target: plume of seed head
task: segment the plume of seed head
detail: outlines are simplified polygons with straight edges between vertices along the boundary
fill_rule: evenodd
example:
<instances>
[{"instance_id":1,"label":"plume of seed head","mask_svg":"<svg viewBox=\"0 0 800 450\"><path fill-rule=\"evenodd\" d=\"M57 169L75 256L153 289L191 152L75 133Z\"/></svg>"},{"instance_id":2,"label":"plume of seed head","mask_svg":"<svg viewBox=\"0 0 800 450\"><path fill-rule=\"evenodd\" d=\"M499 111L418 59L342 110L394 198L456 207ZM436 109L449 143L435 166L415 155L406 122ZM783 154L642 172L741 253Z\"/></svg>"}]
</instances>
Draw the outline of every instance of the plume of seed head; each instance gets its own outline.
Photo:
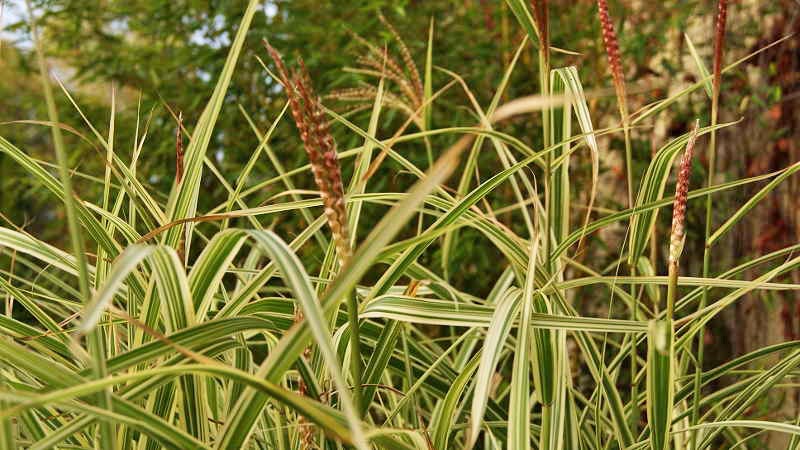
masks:
<instances>
[{"instance_id":1,"label":"plume of seed head","mask_svg":"<svg viewBox=\"0 0 800 450\"><path fill-rule=\"evenodd\" d=\"M411 105L417 106L421 105L421 97L418 97L416 90L410 81L406 79L402 73L398 73L388 64L383 64L370 56L361 56L356 59L359 63L365 66L370 67L383 76L390 80L394 81L401 89Z\"/></svg>"},{"instance_id":2,"label":"plume of seed head","mask_svg":"<svg viewBox=\"0 0 800 450\"><path fill-rule=\"evenodd\" d=\"M337 90L323 97L326 99L339 100L368 100L374 97L377 91L377 89L371 86L364 86L366 87L352 88L346 88Z\"/></svg>"},{"instance_id":3,"label":"plume of seed head","mask_svg":"<svg viewBox=\"0 0 800 450\"><path fill-rule=\"evenodd\" d=\"M410 74L412 83L416 92L417 97L421 98L424 96L423 91L423 87L418 69L406 44L393 25L381 14L379 14L379 18L393 36L398 45L403 62Z\"/></svg>"},{"instance_id":4,"label":"plume of seed head","mask_svg":"<svg viewBox=\"0 0 800 450\"><path fill-rule=\"evenodd\" d=\"M685 237L685 221L689 180L691 169L691 165L695 143L698 132L698 122L696 122L694 129L687 143L685 151L680 162L679 171L677 177L675 197L673 205L673 212L669 255L668 264L677 266L682 250Z\"/></svg>"},{"instance_id":5,"label":"plume of seed head","mask_svg":"<svg viewBox=\"0 0 800 450\"><path fill-rule=\"evenodd\" d=\"M382 62L384 64L378 64L378 67L385 66L385 71L392 72L401 77L402 77L403 71L401 67L397 61L383 49L371 43L354 32L350 32L350 35L358 42L366 47L369 53L374 59Z\"/></svg>"},{"instance_id":6,"label":"plume of seed head","mask_svg":"<svg viewBox=\"0 0 800 450\"><path fill-rule=\"evenodd\" d=\"M727 10L727 0L718 0L717 7L717 14L715 24L714 58L713 65L713 82L712 80L714 94L718 96L720 87L723 50L726 24Z\"/></svg>"},{"instance_id":7,"label":"plume of seed head","mask_svg":"<svg viewBox=\"0 0 800 450\"><path fill-rule=\"evenodd\" d=\"M620 110L623 121L627 120L628 113L627 106L627 96L621 61L619 46L617 36L611 19L608 10L607 0L597 0L599 17L602 29L602 35L609 65L613 80Z\"/></svg>"},{"instance_id":8,"label":"plume of seed head","mask_svg":"<svg viewBox=\"0 0 800 450\"><path fill-rule=\"evenodd\" d=\"M266 42L268 52L274 61L288 97L292 114L310 162L315 181L320 191L326 218L331 229L335 246L342 264L348 260L351 254L348 227L341 172L336 149L336 145L331 133L329 124L319 97L315 93L307 70L302 60L298 61L298 68L289 72L277 51Z\"/></svg>"}]
</instances>

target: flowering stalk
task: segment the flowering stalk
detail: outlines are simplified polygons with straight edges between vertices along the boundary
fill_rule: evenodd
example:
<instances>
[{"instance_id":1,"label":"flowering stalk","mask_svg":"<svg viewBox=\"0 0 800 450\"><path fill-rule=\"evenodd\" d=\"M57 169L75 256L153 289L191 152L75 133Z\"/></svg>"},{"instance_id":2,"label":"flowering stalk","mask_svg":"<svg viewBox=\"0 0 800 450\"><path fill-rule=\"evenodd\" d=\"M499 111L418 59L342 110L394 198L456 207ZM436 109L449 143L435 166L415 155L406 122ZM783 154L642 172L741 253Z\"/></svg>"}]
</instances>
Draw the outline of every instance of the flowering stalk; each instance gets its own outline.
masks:
<instances>
[{"instance_id":1,"label":"flowering stalk","mask_svg":"<svg viewBox=\"0 0 800 450\"><path fill-rule=\"evenodd\" d=\"M303 62L299 61L300 69L289 72L277 51L265 42L267 48L278 69L278 74L285 88L294 120L310 162L313 174L321 196L327 221L332 232L334 243L337 249L340 263L345 264L352 253L349 241L349 235L341 174L335 143L331 134L329 125L319 98L314 92L310 82L310 78Z\"/></svg>"},{"instance_id":2,"label":"flowering stalk","mask_svg":"<svg viewBox=\"0 0 800 450\"><path fill-rule=\"evenodd\" d=\"M623 129L625 148L625 166L628 202L630 208L634 208L633 189L633 174L632 151L626 88L617 35L609 13L607 0L597 0L599 21L601 25L604 46L614 86ZM638 370L638 355L636 345L631 345L630 354L631 398L636 399L638 395L638 390L635 378ZM629 418L633 432L637 431L640 414L635 401ZM636 276L636 262L630 257L629 262L630 276ZM631 313L631 319L636 320L638 315L638 301L635 301ZM631 298L637 299L636 287L631 284L630 289Z\"/></svg>"},{"instance_id":3,"label":"flowering stalk","mask_svg":"<svg viewBox=\"0 0 800 450\"><path fill-rule=\"evenodd\" d=\"M315 93L307 70L302 60L298 60L299 69L287 69L280 54L264 40L265 47L276 65L279 77L288 98L292 115L310 162L315 181L320 191L326 218L332 233L340 264L344 266L352 255L341 173L335 142L330 131L330 127L319 97ZM359 324L357 300L354 293L348 296L348 311L350 328L351 372L354 387L353 394L356 410L360 411L361 372ZM304 438L306 447L311 443L310 427L305 427ZM295 317L296 321L303 320L299 310ZM300 387L301 393L305 387L301 380Z\"/></svg>"},{"instance_id":4,"label":"flowering stalk","mask_svg":"<svg viewBox=\"0 0 800 450\"><path fill-rule=\"evenodd\" d=\"M597 0L599 17L602 29L602 35L609 65L618 101L618 105L623 122L627 122L628 116L626 87L621 63L621 59L618 41L614 26L609 14L607 0Z\"/></svg>"},{"instance_id":5,"label":"flowering stalk","mask_svg":"<svg viewBox=\"0 0 800 450\"><path fill-rule=\"evenodd\" d=\"M669 277L666 318L672 319L676 297L679 268L679 260L682 252L685 239L685 220L687 205L688 186L694 147L698 133L699 121L696 121L694 129L688 140L684 154L681 160L677 177L675 197L673 204L673 212L668 259L668 273Z\"/></svg>"},{"instance_id":6,"label":"flowering stalk","mask_svg":"<svg viewBox=\"0 0 800 450\"><path fill-rule=\"evenodd\" d=\"M379 19L389 31L397 43L404 65L409 72L412 85L417 98L419 99L419 105L424 100L424 89L418 68L414 62L409 49L395 27L381 14L378 15Z\"/></svg>"},{"instance_id":7,"label":"flowering stalk","mask_svg":"<svg viewBox=\"0 0 800 450\"><path fill-rule=\"evenodd\" d=\"M721 81L721 76L723 52L727 13L727 0L718 0L715 22L714 56L713 63L712 89L711 126L715 127L718 121L718 109ZM710 273L710 249L707 243L712 231L712 212L713 206L712 195L707 195L706 200L705 229L705 239L706 243L703 256L703 277L708 277ZM704 348L705 328L701 327L698 337L697 368L694 381L694 398L697 399L700 392L702 370L704 358ZM709 140L708 174L707 185L711 186L715 177L716 159L716 129L712 128ZM697 424L699 417L699 401L693 403L690 425ZM704 308L708 300L708 289L704 286L698 308ZM693 431L691 435L691 447L696 448L697 432Z\"/></svg>"},{"instance_id":8,"label":"flowering stalk","mask_svg":"<svg viewBox=\"0 0 800 450\"><path fill-rule=\"evenodd\" d=\"M713 99L718 99L720 90L721 76L722 60L727 14L727 0L718 0L717 14L715 24L714 54L713 67L712 93Z\"/></svg>"},{"instance_id":9,"label":"flowering stalk","mask_svg":"<svg viewBox=\"0 0 800 450\"><path fill-rule=\"evenodd\" d=\"M648 332L646 377L648 390L647 401L647 413L650 430L650 448L654 450L666 450L670 449L671 432L675 394L675 335L673 321L674 307L677 290L680 257L685 239L685 227L688 187L694 146L698 132L697 121L686 145L685 152L681 160L677 177L668 260L669 279L666 317L651 321Z\"/></svg>"}]
</instances>

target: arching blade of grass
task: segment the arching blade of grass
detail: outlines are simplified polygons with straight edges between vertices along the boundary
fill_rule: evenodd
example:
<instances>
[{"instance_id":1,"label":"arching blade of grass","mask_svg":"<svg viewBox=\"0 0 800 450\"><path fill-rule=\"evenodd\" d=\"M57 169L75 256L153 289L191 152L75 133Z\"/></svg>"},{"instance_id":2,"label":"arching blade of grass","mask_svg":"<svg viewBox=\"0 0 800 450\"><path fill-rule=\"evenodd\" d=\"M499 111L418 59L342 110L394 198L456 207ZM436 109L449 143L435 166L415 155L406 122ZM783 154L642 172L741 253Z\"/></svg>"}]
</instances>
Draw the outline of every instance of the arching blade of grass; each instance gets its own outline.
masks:
<instances>
[{"instance_id":1,"label":"arching blade of grass","mask_svg":"<svg viewBox=\"0 0 800 450\"><path fill-rule=\"evenodd\" d=\"M78 330L82 333L86 334L95 328L100 319L120 287L125 281L129 274L136 268L139 263L150 255L155 248L141 245L134 245L125 250L119 257L110 269L108 276L104 283L98 290L91 300L85 305Z\"/></svg>"},{"instance_id":2,"label":"arching blade of grass","mask_svg":"<svg viewBox=\"0 0 800 450\"><path fill-rule=\"evenodd\" d=\"M573 100L563 110L563 117L559 121L553 120L552 124L554 136L554 142L562 142L565 147L561 152L556 154L560 161L555 169L553 187L554 196L558 197L558 213L554 213L555 222L554 226L558 244L568 236L570 211L569 147L572 143L571 119L573 110L583 135L583 139L590 153L591 170L591 185L588 197L587 210L583 223L585 228L588 223L595 200L597 191L599 172L599 150L595 137L589 109L582 84L575 66L551 70L550 84L552 96L564 95ZM558 122L562 125L562 129L558 134L555 126Z\"/></svg>"},{"instance_id":3,"label":"arching blade of grass","mask_svg":"<svg viewBox=\"0 0 800 450\"><path fill-rule=\"evenodd\" d=\"M491 327L492 319L500 306L477 305L465 304L442 300L391 295L384 295L372 301L361 314L362 318L389 318L414 323L471 327ZM637 321L584 317L575 317L551 314L532 313L529 322L533 328L595 332L634 333L643 333L647 331L647 323Z\"/></svg>"},{"instance_id":4,"label":"arching blade of grass","mask_svg":"<svg viewBox=\"0 0 800 450\"><path fill-rule=\"evenodd\" d=\"M710 82L713 74L709 74L708 76L700 80L669 97L652 103L644 107L632 115L632 125L637 125L669 107L696 90L704 87L706 83ZM742 57L721 69L721 73L724 74L732 71L747 61L781 44L790 39L794 35L790 34L781 37L758 49Z\"/></svg>"},{"instance_id":5,"label":"arching blade of grass","mask_svg":"<svg viewBox=\"0 0 800 450\"><path fill-rule=\"evenodd\" d=\"M19 394L0 393L0 398L6 398L18 404L1 412L0 417L8 416L16 413L21 410L53 402L62 403L69 402L73 399L91 394L103 388L128 381L163 375L185 376L193 373L235 378L239 381L244 382L297 409L331 433L348 443L352 442L347 428L343 426L344 418L329 407L301 397L280 387L229 367L217 364L193 364L189 365L156 368L129 374L91 381L48 393L30 396ZM100 411L96 408L79 407L77 409L101 415L112 414ZM188 448L208 448L201 445L195 444Z\"/></svg>"},{"instance_id":6,"label":"arching blade of grass","mask_svg":"<svg viewBox=\"0 0 800 450\"><path fill-rule=\"evenodd\" d=\"M529 296L523 296L521 318L518 328L517 343L515 348L511 380L511 387L508 414L508 449L530 448L531 444L530 424L531 420L530 387L530 370L533 359L530 350L532 344L530 340L530 319L533 309L533 298Z\"/></svg>"},{"instance_id":7,"label":"arching blade of grass","mask_svg":"<svg viewBox=\"0 0 800 450\"><path fill-rule=\"evenodd\" d=\"M21 150L0 136L0 151L6 154L16 161L24 171L43 185L59 199L62 201L66 201L67 196L64 195L64 189L61 183L52 175ZM101 223L91 214L84 208L82 203L75 201L74 205L76 217L81 223L92 240L102 247L113 256L116 256L119 250L119 245L110 238L103 228Z\"/></svg>"},{"instance_id":8,"label":"arching blade of grass","mask_svg":"<svg viewBox=\"0 0 800 450\"><path fill-rule=\"evenodd\" d=\"M114 417L113 423L123 423L138 429L170 448L180 449L185 448L205 448L202 444L181 430L173 427L144 409L120 399L112 397L113 407L113 413L105 408L100 408L82 403L77 404L83 407L83 411L93 415ZM88 380L75 374L64 366L56 364L34 353L28 352L20 345L0 340L0 353L5 361L46 383L52 388L66 388L86 384Z\"/></svg>"},{"instance_id":9,"label":"arching blade of grass","mask_svg":"<svg viewBox=\"0 0 800 450\"><path fill-rule=\"evenodd\" d=\"M437 407L431 422L431 438L434 448L449 448L449 441L452 428L456 418L459 400L467 387L473 374L478 367L479 357L476 355L453 381L451 386L441 403Z\"/></svg>"},{"instance_id":10,"label":"arching blade of grass","mask_svg":"<svg viewBox=\"0 0 800 450\"><path fill-rule=\"evenodd\" d=\"M661 199L626 210L608 215L587 225L585 230L578 230L574 231L554 250L556 255L561 255L570 247L580 240L582 235L590 233L610 224L624 219L633 215L638 215L644 212L652 211L671 204L672 198L661 198ZM710 194L731 189L771 178L779 175L789 168L785 168L778 171L770 173L724 183L708 188L703 188L690 191L688 195L688 199L694 199L706 196Z\"/></svg>"},{"instance_id":11,"label":"arching blade of grass","mask_svg":"<svg viewBox=\"0 0 800 450\"><path fill-rule=\"evenodd\" d=\"M712 87L711 76L702 58L698 53L691 39L686 32L684 35L691 55L694 60L701 79L702 79L702 84L705 91L710 99L712 96Z\"/></svg>"},{"instance_id":12,"label":"arching blade of grass","mask_svg":"<svg viewBox=\"0 0 800 450\"><path fill-rule=\"evenodd\" d=\"M462 175L459 181L457 191L457 197L464 197L469 191L469 186L478 163L479 152L483 144L485 138L478 135L466 159ZM498 86L497 90L487 111L487 114L490 118L494 113L509 83L512 72L516 66L519 59L528 42L527 36L519 45ZM449 260L454 240L456 240L458 235L458 229L445 234L442 244L442 261L445 278L447 278L449 267ZM480 113L479 108L476 112Z\"/></svg>"},{"instance_id":13,"label":"arching blade of grass","mask_svg":"<svg viewBox=\"0 0 800 450\"><path fill-rule=\"evenodd\" d=\"M498 302L491 320L481 351L481 357L477 373L475 377L475 384L472 404L470 412L470 427L467 448L472 448L476 443L490 393L489 391L493 376L502 351L517 315L520 304L521 293L515 290L507 292Z\"/></svg>"},{"instance_id":14,"label":"arching blade of grass","mask_svg":"<svg viewBox=\"0 0 800 450\"><path fill-rule=\"evenodd\" d=\"M77 203L74 198L67 151L60 127L51 127L53 143L59 167L59 176L62 190L70 242L76 263L78 275L78 285L80 293L80 300L85 303L90 302L91 288L84 236L81 228ZM49 120L54 123L60 122L50 80L50 75L45 56L43 46L38 33L30 2L26 2L27 8L31 18L31 26L39 72L46 101ZM105 364L106 356L105 337L102 330L95 330L87 336L87 342L91 359L90 363L93 370L93 378L103 378L106 374L106 368ZM100 443L102 447L111 448L116 446L115 428L113 423L103 423L100 427ZM104 390L95 397L102 408L112 409L111 390Z\"/></svg>"},{"instance_id":15,"label":"arching blade of grass","mask_svg":"<svg viewBox=\"0 0 800 450\"><path fill-rule=\"evenodd\" d=\"M414 393L425 385L426 381L433 373L438 368L443 364L447 362L447 358L451 352L456 350L459 344L463 341L474 336L475 333L467 332L460 337L445 351L430 366L405 393L405 395L395 406L393 410L386 418L384 425L388 424L402 409L413 397Z\"/></svg>"},{"instance_id":16,"label":"arching blade of grass","mask_svg":"<svg viewBox=\"0 0 800 450\"><path fill-rule=\"evenodd\" d=\"M302 306L305 318L325 361L327 368L330 372L338 391L339 398L349 425L354 445L360 450L368 450L367 442L359 420L357 411L344 376L332 342L332 337L324 313L317 300L309 279L299 260L292 250L274 233L267 231L251 233L254 238L272 257L280 269L284 280L293 291L296 299Z\"/></svg>"},{"instance_id":17,"label":"arching blade of grass","mask_svg":"<svg viewBox=\"0 0 800 450\"><path fill-rule=\"evenodd\" d=\"M800 161L788 167L779 175L772 180L755 194L750 197L737 211L716 230L709 237L707 241L707 246L712 246L727 232L763 199L789 177L800 170Z\"/></svg>"},{"instance_id":18,"label":"arching blade of grass","mask_svg":"<svg viewBox=\"0 0 800 450\"><path fill-rule=\"evenodd\" d=\"M244 168L238 175L234 191L229 194L225 212L232 211L234 203L242 203L240 196L246 182L262 151L266 154L279 174L283 174L285 170L270 148L269 142L273 134L275 129L287 110L289 105L286 103L283 108L273 121L266 133L262 135L250 116L240 104L239 109L241 113L247 121L251 129L260 143L249 159ZM301 213L309 224L313 221L308 211L303 210ZM294 191L295 189L290 179L285 179L286 186L289 191ZM255 229L261 229L260 224L250 217L250 222ZM226 219L221 227L226 228L228 223ZM295 194L291 197L298 201L299 197Z\"/></svg>"},{"instance_id":19,"label":"arching blade of grass","mask_svg":"<svg viewBox=\"0 0 800 450\"><path fill-rule=\"evenodd\" d=\"M237 255L245 242L246 235L239 230L229 229L216 234L206 246L197 259L189 274L189 282L193 303L193 307L198 317L205 317L210 308L214 295L220 287L223 277L227 273L233 260Z\"/></svg>"},{"instance_id":20,"label":"arching blade of grass","mask_svg":"<svg viewBox=\"0 0 800 450\"><path fill-rule=\"evenodd\" d=\"M781 264L758 277L746 283L746 285L726 295L715 302L687 316L681 318L679 323L684 324L678 331L679 336L676 342L676 346L681 346L686 345L687 341L697 334L709 321L723 310L748 293L756 289L762 284L768 282L775 277L789 270L792 270L800 266L800 257L794 257Z\"/></svg>"}]
</instances>

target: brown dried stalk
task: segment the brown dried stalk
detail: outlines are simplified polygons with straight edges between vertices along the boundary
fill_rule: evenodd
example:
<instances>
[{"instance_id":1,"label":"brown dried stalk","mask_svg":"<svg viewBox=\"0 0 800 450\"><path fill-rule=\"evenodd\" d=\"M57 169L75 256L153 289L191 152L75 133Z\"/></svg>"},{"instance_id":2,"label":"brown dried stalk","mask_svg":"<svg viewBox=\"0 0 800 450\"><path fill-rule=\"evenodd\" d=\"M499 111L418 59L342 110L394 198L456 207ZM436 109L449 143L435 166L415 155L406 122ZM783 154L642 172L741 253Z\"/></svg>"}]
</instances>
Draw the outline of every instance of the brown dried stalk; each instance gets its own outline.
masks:
<instances>
[{"instance_id":1,"label":"brown dried stalk","mask_svg":"<svg viewBox=\"0 0 800 450\"><path fill-rule=\"evenodd\" d=\"M298 64L300 69L288 70L278 52L265 41L265 46L277 67L279 76L286 91L293 117L311 164L312 171L323 201L324 210L341 263L345 263L351 255L347 218L340 167L337 156L336 145L331 134L328 121L319 98L314 92L308 73L301 59Z\"/></svg>"},{"instance_id":2,"label":"brown dried stalk","mask_svg":"<svg viewBox=\"0 0 800 450\"><path fill-rule=\"evenodd\" d=\"M299 69L288 70L278 52L265 40L265 47L276 65L280 80L284 87L289 101L291 112L310 162L315 181L320 191L327 221L331 230L341 266L348 261L352 252L350 244L347 219L341 174L335 143L331 134L329 124L319 97L314 92L308 72L302 60L297 61ZM300 432L303 448L315 448L313 433L313 428L304 417L300 417ZM298 385L298 392L302 395L306 395L307 387L302 378ZM300 322L303 318L301 309L296 308L294 322ZM310 347L304 350L304 358L310 358Z\"/></svg>"},{"instance_id":3,"label":"brown dried stalk","mask_svg":"<svg viewBox=\"0 0 800 450\"><path fill-rule=\"evenodd\" d=\"M182 180L184 172L184 159L183 136L182 132L183 128L183 123L182 112L179 112L178 119L178 125L176 131L176 174L175 176L176 184L180 184Z\"/></svg>"},{"instance_id":4,"label":"brown dried stalk","mask_svg":"<svg viewBox=\"0 0 800 450\"><path fill-rule=\"evenodd\" d=\"M718 98L720 90L722 62L727 13L727 0L719 0L717 6L717 13L715 27L714 56L713 65L713 72L712 89L714 98Z\"/></svg>"},{"instance_id":5,"label":"brown dried stalk","mask_svg":"<svg viewBox=\"0 0 800 450\"><path fill-rule=\"evenodd\" d=\"M537 28L542 47L546 50L548 50L550 45L549 38L549 27L548 4L547 0L532 0L530 1L533 14L533 18ZM549 55L549 51L545 51L545 55Z\"/></svg>"},{"instance_id":6,"label":"brown dried stalk","mask_svg":"<svg viewBox=\"0 0 800 450\"><path fill-rule=\"evenodd\" d=\"M618 41L614 26L609 14L607 0L597 0L599 18L602 28L602 34L610 70L612 75L621 116L624 123L627 123L628 117L627 98L625 82L621 63L621 59Z\"/></svg>"}]
</instances>

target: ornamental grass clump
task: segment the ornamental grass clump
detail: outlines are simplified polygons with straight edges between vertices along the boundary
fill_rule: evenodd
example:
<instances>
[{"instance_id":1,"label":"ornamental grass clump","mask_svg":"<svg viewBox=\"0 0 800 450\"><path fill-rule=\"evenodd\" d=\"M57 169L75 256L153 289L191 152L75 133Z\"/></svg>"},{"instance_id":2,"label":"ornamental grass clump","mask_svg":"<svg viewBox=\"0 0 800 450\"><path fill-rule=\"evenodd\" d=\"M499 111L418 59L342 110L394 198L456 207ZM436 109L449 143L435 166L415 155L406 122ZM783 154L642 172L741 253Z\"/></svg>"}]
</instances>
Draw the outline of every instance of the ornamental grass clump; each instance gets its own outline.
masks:
<instances>
[{"instance_id":1,"label":"ornamental grass clump","mask_svg":"<svg viewBox=\"0 0 800 450\"><path fill-rule=\"evenodd\" d=\"M38 139L59 164L44 161L49 154L0 136L1 163L18 167L54 206L64 202L69 239L38 236L40 223L19 225L0 210L0 292L6 305L0 316L0 450L90 449L143 450L171 449L552 450L765 448L758 440L768 432L800 435L796 417L762 409L762 399L785 394L800 366L800 344L788 341L702 362L702 330L750 295L771 297L800 290L790 277L800 268L799 244L740 259L718 258L713 244L731 235L750 212L800 171L800 162L771 172L714 184L715 131L737 124L716 122L721 73L737 71L759 51L721 66L727 3L718 2L713 75L681 88L644 92L636 98L646 104L628 115L619 46L608 8L625 2L596 2L623 127L594 128L618 120L601 117L600 81L580 79L607 62L576 58L562 21L565 2L509 0L504 10L495 2L480 2L506 37L515 17L525 34L496 84L476 83L438 60L433 44L450 37L429 27L424 70L417 70L399 35L415 28L382 23L395 54L364 38L355 43L368 54L342 80L361 84L339 100L371 100L366 109L341 115L323 106L302 59L289 67L273 47L265 46L274 63L248 78L259 80L273 74L282 87L269 83L275 115L238 108L253 132L252 149L245 138L232 144L219 117L230 111L231 87L247 78L234 73L264 2L249 0L212 93L202 111L183 110L198 121L164 133L135 125L132 147L123 142L124 115L104 129L81 112L81 99L62 84L57 96L42 45L36 44L49 121L26 119L24 125L52 128L52 139ZM600 183L602 139L649 128L657 120L709 114L686 133L676 133L654 152L637 152L636 196L628 206ZM703 134L710 136L708 186L689 188L693 156ZM161 146L175 151L176 166L153 174L141 162ZM711 223L711 197L725 195L732 204L752 185L759 189L733 211L714 208L723 225ZM707 206L705 247L693 219L704 201ZM211 155L248 150L245 168ZM672 206L670 239L656 231ZM321 199L295 188L312 178ZM166 111L155 109L152 123L173 124ZM61 96L77 113L58 116ZM446 13L442 28L463 17ZM161 176L166 192L155 192L156 176ZM714 83L710 109L703 91ZM84 164L88 155L98 155L100 165ZM663 248L644 257L648 243ZM283 135L284 114L294 122ZM538 87L529 77L538 68Z\"/></svg>"}]
</instances>

